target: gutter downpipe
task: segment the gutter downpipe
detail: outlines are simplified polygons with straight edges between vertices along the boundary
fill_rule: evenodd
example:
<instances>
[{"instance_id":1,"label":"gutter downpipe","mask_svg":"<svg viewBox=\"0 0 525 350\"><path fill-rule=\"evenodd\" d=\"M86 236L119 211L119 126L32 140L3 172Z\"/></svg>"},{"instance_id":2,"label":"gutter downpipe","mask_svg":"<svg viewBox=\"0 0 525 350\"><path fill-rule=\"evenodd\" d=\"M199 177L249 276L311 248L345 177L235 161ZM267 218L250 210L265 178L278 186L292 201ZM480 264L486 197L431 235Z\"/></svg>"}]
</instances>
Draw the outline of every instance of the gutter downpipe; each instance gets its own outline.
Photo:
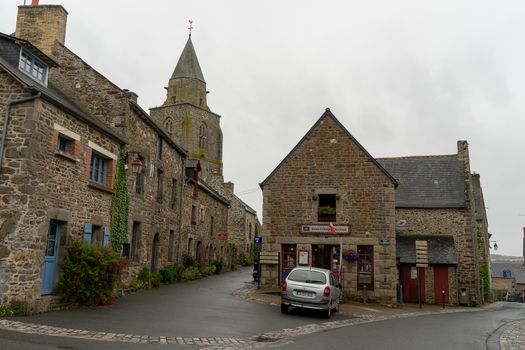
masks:
<instances>
[{"instance_id":1,"label":"gutter downpipe","mask_svg":"<svg viewBox=\"0 0 525 350\"><path fill-rule=\"evenodd\" d=\"M186 161L186 157L181 157L181 183L180 194L179 217L179 231L177 251L177 263L180 263L179 259L181 256L180 252L182 236L183 234L183 214L184 192L185 185Z\"/></svg>"},{"instance_id":2,"label":"gutter downpipe","mask_svg":"<svg viewBox=\"0 0 525 350\"><path fill-rule=\"evenodd\" d=\"M26 98L9 102L6 107L4 118L2 137L0 143L0 173L1 171L2 165L4 157L4 152L7 136L7 131L9 122L9 118L11 107L15 105L35 100L41 97L41 92L38 92L36 95Z\"/></svg>"}]
</instances>

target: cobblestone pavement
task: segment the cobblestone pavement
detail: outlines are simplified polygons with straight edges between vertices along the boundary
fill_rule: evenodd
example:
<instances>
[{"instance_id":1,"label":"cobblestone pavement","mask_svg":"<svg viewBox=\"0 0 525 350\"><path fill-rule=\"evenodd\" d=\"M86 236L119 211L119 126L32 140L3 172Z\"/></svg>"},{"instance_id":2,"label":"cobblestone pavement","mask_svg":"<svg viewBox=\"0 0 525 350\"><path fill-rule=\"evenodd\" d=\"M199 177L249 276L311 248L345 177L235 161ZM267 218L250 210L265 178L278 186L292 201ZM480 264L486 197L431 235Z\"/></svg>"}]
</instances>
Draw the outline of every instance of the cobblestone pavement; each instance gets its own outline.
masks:
<instances>
[{"instance_id":1,"label":"cobblestone pavement","mask_svg":"<svg viewBox=\"0 0 525 350\"><path fill-rule=\"evenodd\" d=\"M387 315L362 315L349 319L319 323L315 323L297 327L268 332L250 337L236 338L204 337L153 336L132 334L100 332L49 326L37 324L20 322L12 319L0 319L0 329L25 333L41 335L113 342L172 345L194 345L199 348L203 348L211 350L245 349L263 348L269 345L275 346L284 345L294 337L361 324L390 319L411 317L420 315L441 314L442 312L412 312ZM521 334L525 334L525 321L513 322L510 327L504 331L500 341L502 349L525 349L525 343ZM264 302L254 297L255 286L249 284L233 293L237 297ZM465 312L465 310L450 310L447 312ZM475 311L480 309L471 309L468 311Z\"/></svg>"},{"instance_id":2,"label":"cobblestone pavement","mask_svg":"<svg viewBox=\"0 0 525 350\"><path fill-rule=\"evenodd\" d=\"M520 350L525 349L525 320L520 320L507 324L503 332L500 337L500 344L501 350Z\"/></svg>"}]
</instances>

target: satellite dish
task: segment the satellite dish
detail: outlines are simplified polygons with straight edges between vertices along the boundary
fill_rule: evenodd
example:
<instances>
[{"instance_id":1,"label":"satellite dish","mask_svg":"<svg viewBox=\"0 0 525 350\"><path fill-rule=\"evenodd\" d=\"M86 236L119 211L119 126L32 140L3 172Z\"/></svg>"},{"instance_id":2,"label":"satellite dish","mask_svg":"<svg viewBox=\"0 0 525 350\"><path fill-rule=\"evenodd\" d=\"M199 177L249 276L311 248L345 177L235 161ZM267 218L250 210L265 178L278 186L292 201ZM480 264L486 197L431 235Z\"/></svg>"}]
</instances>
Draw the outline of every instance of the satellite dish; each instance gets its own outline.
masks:
<instances>
[{"instance_id":1,"label":"satellite dish","mask_svg":"<svg viewBox=\"0 0 525 350\"><path fill-rule=\"evenodd\" d=\"M400 227L405 226L407 225L407 221L403 219L400 219L397 224L397 226L402 226Z\"/></svg>"}]
</instances>

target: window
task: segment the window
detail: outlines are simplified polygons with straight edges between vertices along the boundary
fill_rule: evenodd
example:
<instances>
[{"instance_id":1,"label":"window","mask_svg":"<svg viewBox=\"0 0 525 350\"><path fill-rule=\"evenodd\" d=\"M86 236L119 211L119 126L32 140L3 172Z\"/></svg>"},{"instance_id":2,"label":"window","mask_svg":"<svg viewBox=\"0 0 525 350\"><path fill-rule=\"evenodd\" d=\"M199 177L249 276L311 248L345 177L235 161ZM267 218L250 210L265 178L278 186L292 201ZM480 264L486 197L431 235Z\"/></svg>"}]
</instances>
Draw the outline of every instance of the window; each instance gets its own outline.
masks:
<instances>
[{"instance_id":1,"label":"window","mask_svg":"<svg viewBox=\"0 0 525 350\"><path fill-rule=\"evenodd\" d=\"M135 175L135 193L141 193L143 192L144 180L143 174L142 172Z\"/></svg>"},{"instance_id":2,"label":"window","mask_svg":"<svg viewBox=\"0 0 525 350\"><path fill-rule=\"evenodd\" d=\"M199 148L201 149L205 149L207 145L207 129L205 124L201 124L199 128Z\"/></svg>"},{"instance_id":3,"label":"window","mask_svg":"<svg viewBox=\"0 0 525 350\"><path fill-rule=\"evenodd\" d=\"M162 158L162 139L159 134L158 136L157 134L157 153L156 151L157 160L161 160Z\"/></svg>"},{"instance_id":4,"label":"window","mask_svg":"<svg viewBox=\"0 0 525 350\"><path fill-rule=\"evenodd\" d=\"M203 223L204 223L205 217L205 210L204 206L201 206L200 209L200 222Z\"/></svg>"},{"instance_id":5,"label":"window","mask_svg":"<svg viewBox=\"0 0 525 350\"><path fill-rule=\"evenodd\" d=\"M172 179L171 195L170 204L171 209L175 209L176 208L177 196L177 181L176 179Z\"/></svg>"},{"instance_id":6,"label":"window","mask_svg":"<svg viewBox=\"0 0 525 350\"><path fill-rule=\"evenodd\" d=\"M131 260L136 262L139 261L139 248L138 246L140 238L139 236L140 234L140 227L141 223L136 221L134 221L132 225L131 237L130 258Z\"/></svg>"},{"instance_id":7,"label":"window","mask_svg":"<svg viewBox=\"0 0 525 350\"><path fill-rule=\"evenodd\" d=\"M74 140L68 138L61 134L58 135L57 144L57 151L69 154L72 154L74 149Z\"/></svg>"},{"instance_id":8,"label":"window","mask_svg":"<svg viewBox=\"0 0 525 350\"><path fill-rule=\"evenodd\" d=\"M84 244L96 244L101 245L105 247L109 247L110 228L107 226L99 226L91 224L84 224L83 236L83 240Z\"/></svg>"},{"instance_id":9,"label":"window","mask_svg":"<svg viewBox=\"0 0 525 350\"><path fill-rule=\"evenodd\" d=\"M373 252L373 246L357 246L358 254L358 262L357 267L358 271L358 289L362 290L366 288L366 290L374 290L374 275Z\"/></svg>"},{"instance_id":10,"label":"window","mask_svg":"<svg viewBox=\"0 0 525 350\"><path fill-rule=\"evenodd\" d=\"M173 262L173 253L174 241L174 237L175 235L173 230L170 230L169 236L168 247L168 262Z\"/></svg>"},{"instance_id":11,"label":"window","mask_svg":"<svg viewBox=\"0 0 525 350\"><path fill-rule=\"evenodd\" d=\"M191 212L191 224L196 224L196 213L197 209L195 205L192 205Z\"/></svg>"},{"instance_id":12,"label":"window","mask_svg":"<svg viewBox=\"0 0 525 350\"><path fill-rule=\"evenodd\" d=\"M22 50L20 57L19 65L19 69L36 80L46 85L47 83L47 66L39 60L24 50Z\"/></svg>"},{"instance_id":13,"label":"window","mask_svg":"<svg viewBox=\"0 0 525 350\"><path fill-rule=\"evenodd\" d=\"M156 198L157 202L162 202L163 194L163 185L162 187L163 179L163 171L159 169L157 169L157 187Z\"/></svg>"},{"instance_id":14,"label":"window","mask_svg":"<svg viewBox=\"0 0 525 350\"><path fill-rule=\"evenodd\" d=\"M98 184L102 185L106 185L107 176L108 170L108 163L109 163L108 159L103 157L95 152L92 152L91 164L90 171L90 180Z\"/></svg>"},{"instance_id":15,"label":"window","mask_svg":"<svg viewBox=\"0 0 525 350\"><path fill-rule=\"evenodd\" d=\"M164 125L165 127L165 129L169 135L172 135L173 133L173 121L169 118L167 119L166 120Z\"/></svg>"},{"instance_id":16,"label":"window","mask_svg":"<svg viewBox=\"0 0 525 350\"><path fill-rule=\"evenodd\" d=\"M318 213L318 221L336 221L336 194L319 194Z\"/></svg>"}]
</instances>

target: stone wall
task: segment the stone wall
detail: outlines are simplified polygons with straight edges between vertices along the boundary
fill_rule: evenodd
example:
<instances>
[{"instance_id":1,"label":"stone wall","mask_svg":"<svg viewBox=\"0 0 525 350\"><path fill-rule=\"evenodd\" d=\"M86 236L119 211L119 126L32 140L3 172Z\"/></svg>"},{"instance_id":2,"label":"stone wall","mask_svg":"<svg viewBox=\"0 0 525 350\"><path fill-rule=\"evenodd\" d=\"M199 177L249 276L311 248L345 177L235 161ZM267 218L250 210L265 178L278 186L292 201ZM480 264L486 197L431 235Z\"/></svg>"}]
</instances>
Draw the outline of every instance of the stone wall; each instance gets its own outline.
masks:
<instances>
[{"instance_id":1,"label":"stone wall","mask_svg":"<svg viewBox=\"0 0 525 350\"><path fill-rule=\"evenodd\" d=\"M119 142L90 127L73 116L42 99L32 102L14 106L10 113L11 117L5 155L1 171L2 185L0 200L4 205L0 208L0 244L2 248L0 278L3 282L0 291L0 303L10 303L16 301L25 301L30 309L39 309L38 303L45 303L41 297L42 266L44 259L49 223L51 219L61 221L62 231L59 249L59 268L65 254L65 249L72 240L82 237L84 223L91 223L102 226L109 226L109 208L111 200L112 188L93 185L89 179L89 171L92 145L113 154L118 154ZM57 152L56 141L58 132L66 134L79 136L71 153ZM0 92L0 97L3 115L7 100L6 95ZM9 85L9 79L5 74L1 74L1 86ZM20 96L7 95L8 100L26 95L21 93ZM11 85L8 91L20 91Z\"/></svg>"},{"instance_id":2,"label":"stone wall","mask_svg":"<svg viewBox=\"0 0 525 350\"><path fill-rule=\"evenodd\" d=\"M281 244L294 242L301 245L322 244L339 245L340 238L325 234L300 234L300 225L305 224L317 224L318 194L335 193L337 198L337 215L334 225L348 225L351 233L341 235L343 242L343 250L356 249L358 245L372 245L374 250L374 290L367 293L367 297L385 302L395 302L397 277L395 249L395 234L394 183L369 158L353 141L330 114L325 114L266 182L263 188L263 251L281 251ZM345 266L345 290L351 298L357 296L357 271L354 263ZM276 284L275 273L268 268L262 272L261 283L270 285ZM390 245L381 246L378 242L382 239L389 239Z\"/></svg>"},{"instance_id":3,"label":"stone wall","mask_svg":"<svg viewBox=\"0 0 525 350\"><path fill-rule=\"evenodd\" d=\"M221 240L220 237L228 233L227 229L228 217L228 204L221 202L208 193L198 185L192 182L186 182L184 199L185 203L183 215L183 231L180 242L180 250L186 252L195 258L200 266L204 266L216 260L222 259L226 265L230 265L235 252L229 244L231 241L229 235L227 240ZM192 218L192 210L196 211Z\"/></svg>"},{"instance_id":4,"label":"stone wall","mask_svg":"<svg viewBox=\"0 0 525 350\"><path fill-rule=\"evenodd\" d=\"M206 110L187 103L172 105L154 108L150 110L151 115L154 120L161 125L168 131L168 124L172 122L171 133L176 140L186 149L190 152L190 157L199 158L201 162L202 172L200 175L207 183L212 184L217 183L216 188L222 187L222 132L220 128L220 116ZM199 146L199 134L201 125L206 125L206 147L203 148Z\"/></svg>"}]
</instances>

